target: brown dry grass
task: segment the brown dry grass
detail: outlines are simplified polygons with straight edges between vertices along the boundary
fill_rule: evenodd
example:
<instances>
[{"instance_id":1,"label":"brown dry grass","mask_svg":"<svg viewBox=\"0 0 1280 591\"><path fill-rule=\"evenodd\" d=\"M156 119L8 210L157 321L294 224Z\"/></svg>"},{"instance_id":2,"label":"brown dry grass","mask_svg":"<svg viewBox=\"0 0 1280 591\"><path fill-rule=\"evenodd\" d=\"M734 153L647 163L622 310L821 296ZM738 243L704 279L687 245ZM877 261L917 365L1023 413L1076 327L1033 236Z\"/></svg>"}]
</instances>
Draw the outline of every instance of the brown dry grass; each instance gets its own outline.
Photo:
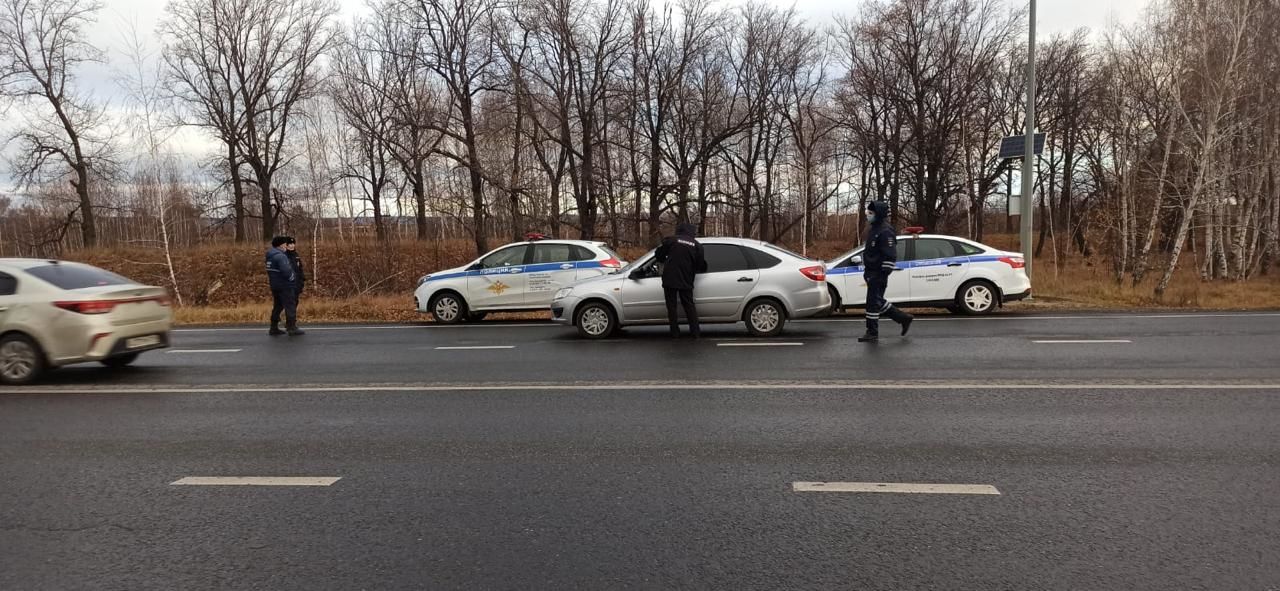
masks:
<instances>
[{"instance_id":1,"label":"brown dry grass","mask_svg":"<svg viewBox=\"0 0 1280 591\"><path fill-rule=\"evenodd\" d=\"M412 297L417 277L431 271L460 265L474 258L468 241L408 242L386 244L328 242L313 252L307 244L300 245L311 277L299 311L306 323L400 323L428 321L413 310ZM1280 276L1261 277L1248 282L1202 282L1193 270L1180 270L1162 301L1153 298L1154 277L1138 287L1116 283L1105 260L1060 259L1057 266L1052 256L1037 259L1034 281L1035 301L1013 305L1020 309L1280 309ZM262 265L264 247L256 244L215 244L174 253L179 287L186 305L177 308L178 324L260 324L266 321L270 308ZM161 250L135 248L81 252L68 257L104 267L144 282L172 288ZM810 256L830 259L850 249L849 242L829 241L812 246ZM994 246L1011 249L1017 237L996 235L985 241ZM644 248L622 248L619 252L628 259L644 254ZM534 318L541 314L503 315L508 318Z\"/></svg>"}]
</instances>

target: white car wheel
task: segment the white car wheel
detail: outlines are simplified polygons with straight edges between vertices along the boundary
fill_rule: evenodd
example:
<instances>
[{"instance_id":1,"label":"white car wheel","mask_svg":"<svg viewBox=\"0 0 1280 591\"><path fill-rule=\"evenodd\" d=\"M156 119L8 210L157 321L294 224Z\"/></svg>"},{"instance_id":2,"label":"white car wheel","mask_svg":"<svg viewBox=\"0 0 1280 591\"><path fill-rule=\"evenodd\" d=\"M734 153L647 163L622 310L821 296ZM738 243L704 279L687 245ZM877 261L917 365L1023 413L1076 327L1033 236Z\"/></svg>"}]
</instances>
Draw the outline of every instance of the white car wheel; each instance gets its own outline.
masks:
<instances>
[{"instance_id":1,"label":"white car wheel","mask_svg":"<svg viewBox=\"0 0 1280 591\"><path fill-rule=\"evenodd\" d=\"M451 293L447 293L436 296L433 300L430 307L432 315L435 321L444 324L454 324L462 321L466 315L466 306L459 296Z\"/></svg>"},{"instance_id":2,"label":"white car wheel","mask_svg":"<svg viewBox=\"0 0 1280 591\"><path fill-rule=\"evenodd\" d=\"M997 304L997 291L991 284L984 281L973 281L962 286L957 297L959 307L964 314L975 315L983 315L992 312Z\"/></svg>"},{"instance_id":3,"label":"white car wheel","mask_svg":"<svg viewBox=\"0 0 1280 591\"><path fill-rule=\"evenodd\" d=\"M581 335L587 338L596 339L606 338L612 334L616 327L616 321L614 313L608 305L598 302L593 302L585 305L578 314L577 326Z\"/></svg>"},{"instance_id":4,"label":"white car wheel","mask_svg":"<svg viewBox=\"0 0 1280 591\"><path fill-rule=\"evenodd\" d=\"M754 336L775 336L781 333L785 322L785 311L775 300L763 299L752 302L746 311L745 318L748 330Z\"/></svg>"},{"instance_id":5,"label":"white car wheel","mask_svg":"<svg viewBox=\"0 0 1280 591\"><path fill-rule=\"evenodd\" d=\"M39 349L29 338L21 335L11 335L0 342L0 382L16 385L32 383L40 374L44 366Z\"/></svg>"}]
</instances>

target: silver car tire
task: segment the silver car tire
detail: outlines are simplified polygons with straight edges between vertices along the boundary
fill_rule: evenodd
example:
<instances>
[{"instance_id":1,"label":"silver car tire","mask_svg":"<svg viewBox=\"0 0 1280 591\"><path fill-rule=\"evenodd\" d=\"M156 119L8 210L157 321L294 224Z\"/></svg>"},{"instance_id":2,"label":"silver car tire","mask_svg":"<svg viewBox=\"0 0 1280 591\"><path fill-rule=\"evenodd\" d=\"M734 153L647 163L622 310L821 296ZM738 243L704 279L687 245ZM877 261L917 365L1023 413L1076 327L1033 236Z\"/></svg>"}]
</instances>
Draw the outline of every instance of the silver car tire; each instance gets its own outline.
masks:
<instances>
[{"instance_id":1,"label":"silver car tire","mask_svg":"<svg viewBox=\"0 0 1280 591\"><path fill-rule=\"evenodd\" d=\"M956 302L957 307L964 315L985 315L990 313L999 305L999 291L994 285L986 281L977 280L966 283L957 291Z\"/></svg>"},{"instance_id":2,"label":"silver car tire","mask_svg":"<svg viewBox=\"0 0 1280 591\"><path fill-rule=\"evenodd\" d=\"M744 314L744 319L748 330L753 336L770 337L779 335L783 330L786 320L785 310L781 304L771 299L758 299L749 304Z\"/></svg>"},{"instance_id":3,"label":"silver car tire","mask_svg":"<svg viewBox=\"0 0 1280 591\"><path fill-rule=\"evenodd\" d=\"M611 336L617 328L618 321L616 315L611 307L605 303L596 301L584 304L577 313L576 325L580 336L590 339L602 339Z\"/></svg>"},{"instance_id":4,"label":"silver car tire","mask_svg":"<svg viewBox=\"0 0 1280 591\"><path fill-rule=\"evenodd\" d=\"M443 324L455 324L463 322L468 316L468 310L465 302L458 294L451 292L445 292L434 296L430 301L429 307L431 315L435 322Z\"/></svg>"},{"instance_id":5,"label":"silver car tire","mask_svg":"<svg viewBox=\"0 0 1280 591\"><path fill-rule=\"evenodd\" d=\"M45 371L45 363L43 355L38 345L25 335L13 334L0 341L0 383L11 385L21 385L33 383Z\"/></svg>"}]
</instances>

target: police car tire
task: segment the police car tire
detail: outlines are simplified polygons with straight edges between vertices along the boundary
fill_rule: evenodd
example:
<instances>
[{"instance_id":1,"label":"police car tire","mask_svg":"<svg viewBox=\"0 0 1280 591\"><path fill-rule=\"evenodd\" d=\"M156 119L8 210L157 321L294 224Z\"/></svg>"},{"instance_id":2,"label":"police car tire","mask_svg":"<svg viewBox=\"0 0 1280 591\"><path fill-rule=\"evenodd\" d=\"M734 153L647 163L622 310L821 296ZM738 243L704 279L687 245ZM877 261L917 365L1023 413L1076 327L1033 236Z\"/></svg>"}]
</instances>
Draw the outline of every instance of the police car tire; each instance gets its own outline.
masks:
<instances>
[{"instance_id":1,"label":"police car tire","mask_svg":"<svg viewBox=\"0 0 1280 591\"><path fill-rule=\"evenodd\" d=\"M602 339L611 336L618 328L617 316L611 306L606 303L598 301L593 301L585 304L576 311L575 325L580 336L590 339ZM605 321L605 328L599 332L594 334L584 326L584 317L589 313L593 313L593 319ZM603 316L599 315L602 310Z\"/></svg>"},{"instance_id":2,"label":"police car tire","mask_svg":"<svg viewBox=\"0 0 1280 591\"><path fill-rule=\"evenodd\" d=\"M443 292L432 297L429 303L429 309L434 321L443 324L457 324L462 322L467 318L469 311L465 300L458 294L451 292ZM437 306L442 299L451 298L457 302L457 314L451 319L443 319L437 313Z\"/></svg>"},{"instance_id":3,"label":"police car tire","mask_svg":"<svg viewBox=\"0 0 1280 591\"><path fill-rule=\"evenodd\" d=\"M777 301L770 298L763 298L752 301L748 305L743 316L748 332L754 336L763 337L773 337L782 333L786 320L785 308ZM766 330L757 327L753 318L760 313L773 317L776 321L773 327Z\"/></svg>"},{"instance_id":4,"label":"police car tire","mask_svg":"<svg viewBox=\"0 0 1280 591\"><path fill-rule=\"evenodd\" d=\"M999 290L992 283L982 280L975 280L967 282L961 286L956 295L956 307L961 314L973 316L989 314L998 307ZM990 300L984 307L978 308L971 306L968 300L969 291L977 287L982 287L988 290L990 295Z\"/></svg>"}]
</instances>

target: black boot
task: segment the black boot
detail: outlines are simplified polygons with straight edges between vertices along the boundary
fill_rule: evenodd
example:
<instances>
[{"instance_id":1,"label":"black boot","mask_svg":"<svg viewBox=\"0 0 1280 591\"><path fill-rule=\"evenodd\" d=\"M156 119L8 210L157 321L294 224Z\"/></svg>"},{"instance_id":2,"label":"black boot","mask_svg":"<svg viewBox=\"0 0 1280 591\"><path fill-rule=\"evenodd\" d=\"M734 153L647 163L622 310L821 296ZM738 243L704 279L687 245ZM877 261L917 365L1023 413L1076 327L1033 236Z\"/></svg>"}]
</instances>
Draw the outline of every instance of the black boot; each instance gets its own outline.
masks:
<instances>
[{"instance_id":1,"label":"black boot","mask_svg":"<svg viewBox=\"0 0 1280 591\"><path fill-rule=\"evenodd\" d=\"M901 335L906 336L914 319L913 315L902 313L903 318L899 321L901 324Z\"/></svg>"},{"instance_id":2,"label":"black boot","mask_svg":"<svg viewBox=\"0 0 1280 591\"><path fill-rule=\"evenodd\" d=\"M875 335L868 333L858 338L858 342L864 343L869 342L878 342L878 335Z\"/></svg>"},{"instance_id":3,"label":"black boot","mask_svg":"<svg viewBox=\"0 0 1280 591\"><path fill-rule=\"evenodd\" d=\"M280 330L278 323L272 323L269 332L269 336L278 336L286 334L285 331Z\"/></svg>"},{"instance_id":4,"label":"black boot","mask_svg":"<svg viewBox=\"0 0 1280 591\"><path fill-rule=\"evenodd\" d=\"M303 330L299 329L296 325L287 325L287 334L290 336L300 336L306 334Z\"/></svg>"}]
</instances>

